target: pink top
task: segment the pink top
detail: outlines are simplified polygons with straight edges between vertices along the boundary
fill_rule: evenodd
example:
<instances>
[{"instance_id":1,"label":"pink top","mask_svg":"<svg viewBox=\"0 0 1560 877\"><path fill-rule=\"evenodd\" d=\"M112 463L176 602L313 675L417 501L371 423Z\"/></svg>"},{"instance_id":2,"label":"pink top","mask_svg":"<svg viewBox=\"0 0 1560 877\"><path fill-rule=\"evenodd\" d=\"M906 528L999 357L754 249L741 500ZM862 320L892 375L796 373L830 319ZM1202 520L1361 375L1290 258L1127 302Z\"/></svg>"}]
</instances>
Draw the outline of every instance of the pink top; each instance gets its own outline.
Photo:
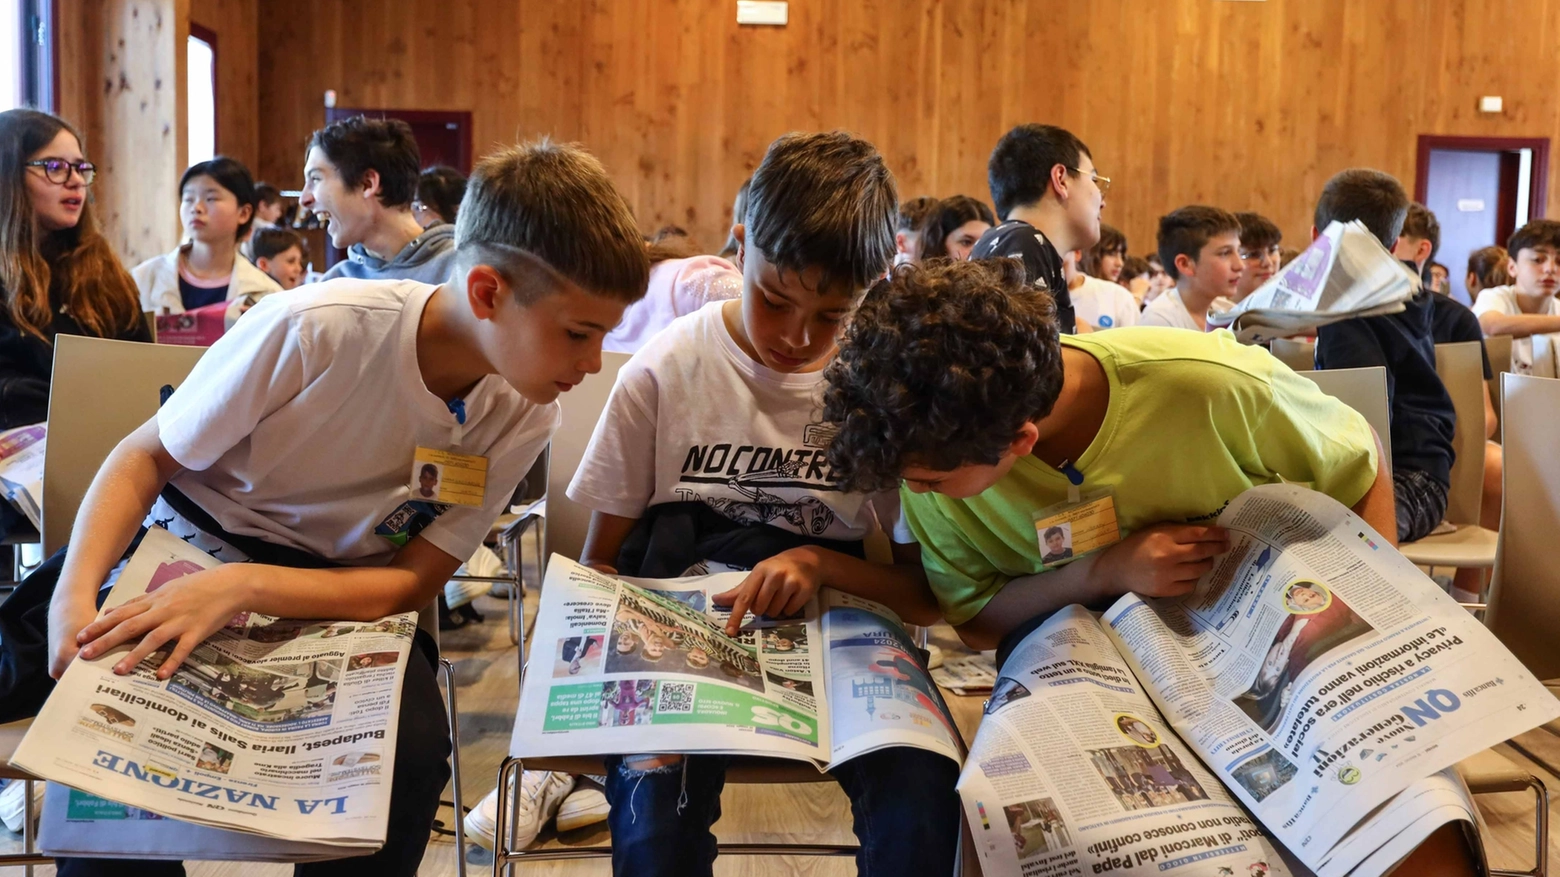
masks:
<instances>
[{"instance_id":1,"label":"pink top","mask_svg":"<svg viewBox=\"0 0 1560 877\"><path fill-rule=\"evenodd\" d=\"M710 302L738 298L742 292L742 277L734 264L716 256L697 256L689 258L662 261L652 267L645 297L627 309L620 323L603 341L603 350L633 354L675 319L694 312Z\"/></svg>"}]
</instances>

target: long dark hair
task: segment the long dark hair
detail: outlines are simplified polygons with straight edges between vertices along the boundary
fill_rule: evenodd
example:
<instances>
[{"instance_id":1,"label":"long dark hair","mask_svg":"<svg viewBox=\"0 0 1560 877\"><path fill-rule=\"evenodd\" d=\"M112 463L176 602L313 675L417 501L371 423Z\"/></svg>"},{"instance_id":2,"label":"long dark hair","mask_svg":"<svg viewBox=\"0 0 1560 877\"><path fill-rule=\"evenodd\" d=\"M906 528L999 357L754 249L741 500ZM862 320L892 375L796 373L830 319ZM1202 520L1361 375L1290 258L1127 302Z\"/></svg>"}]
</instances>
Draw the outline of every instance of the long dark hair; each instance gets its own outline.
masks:
<instances>
[{"instance_id":1,"label":"long dark hair","mask_svg":"<svg viewBox=\"0 0 1560 877\"><path fill-rule=\"evenodd\" d=\"M932 212L925 229L921 255L923 259L948 257L946 242L948 236L968 222L979 220L991 225L996 225L995 216L991 208L983 202L965 195L954 195L941 201Z\"/></svg>"},{"instance_id":2,"label":"long dark hair","mask_svg":"<svg viewBox=\"0 0 1560 877\"><path fill-rule=\"evenodd\" d=\"M0 239L0 281L9 318L22 331L42 339L53 318L50 299L51 282L64 291L63 302L84 332L99 337L112 337L132 327L141 318L137 288L97 226L89 192L85 194L77 225L48 233L38 226L25 178L29 158L54 140L61 130L70 132L81 143L80 134L61 118L28 108L0 112Z\"/></svg>"}]
</instances>

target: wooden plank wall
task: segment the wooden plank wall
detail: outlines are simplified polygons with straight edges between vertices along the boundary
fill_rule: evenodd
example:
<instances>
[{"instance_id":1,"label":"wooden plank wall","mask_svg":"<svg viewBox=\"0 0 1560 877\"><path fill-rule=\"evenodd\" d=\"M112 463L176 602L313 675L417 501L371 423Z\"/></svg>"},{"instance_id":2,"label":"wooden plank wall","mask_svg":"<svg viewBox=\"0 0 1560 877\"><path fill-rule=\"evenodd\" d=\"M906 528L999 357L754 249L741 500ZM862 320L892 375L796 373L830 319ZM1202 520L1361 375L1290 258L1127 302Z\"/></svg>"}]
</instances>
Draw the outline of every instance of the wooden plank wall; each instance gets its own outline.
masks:
<instances>
[{"instance_id":1,"label":"wooden plank wall","mask_svg":"<svg viewBox=\"0 0 1560 877\"><path fill-rule=\"evenodd\" d=\"M190 21L213 31L217 37L217 117L216 152L238 159L256 173L259 160L259 134L261 123L259 112L257 16L257 0L190 0Z\"/></svg>"},{"instance_id":2,"label":"wooden plank wall","mask_svg":"<svg viewBox=\"0 0 1560 877\"><path fill-rule=\"evenodd\" d=\"M472 110L477 150L542 134L584 142L602 157L628 195L647 231L669 221L689 227L707 248L724 238L732 195L773 137L788 130L847 127L877 142L899 179L902 195L968 193L986 198L984 160L999 134L1018 122L1045 121L1067 126L1089 142L1100 170L1114 178L1105 218L1125 229L1135 253L1150 249L1157 216L1193 201L1262 211L1279 222L1290 242L1306 238L1313 199L1329 174L1352 165L1379 166L1413 185L1416 134L1555 136L1560 133L1560 98L1551 85L1560 69L1560 0L1270 0L1261 4L1193 0L792 0L787 28L738 28L731 0L443 0L266 0L258 24L260 175L290 185L301 173L303 142L323 120L322 92L336 88L342 106ZM1480 94L1501 94L1507 110L1493 118L1474 112ZM1560 213L1560 185L1550 188L1549 213Z\"/></svg>"},{"instance_id":3,"label":"wooden plank wall","mask_svg":"<svg viewBox=\"0 0 1560 877\"><path fill-rule=\"evenodd\" d=\"M185 164L186 142L183 79L185 75L189 0L75 0L58 5L61 69L59 112L81 131L88 156L101 169L92 190L98 218L113 245L128 266L172 248L179 238L177 182Z\"/></svg>"}]
</instances>

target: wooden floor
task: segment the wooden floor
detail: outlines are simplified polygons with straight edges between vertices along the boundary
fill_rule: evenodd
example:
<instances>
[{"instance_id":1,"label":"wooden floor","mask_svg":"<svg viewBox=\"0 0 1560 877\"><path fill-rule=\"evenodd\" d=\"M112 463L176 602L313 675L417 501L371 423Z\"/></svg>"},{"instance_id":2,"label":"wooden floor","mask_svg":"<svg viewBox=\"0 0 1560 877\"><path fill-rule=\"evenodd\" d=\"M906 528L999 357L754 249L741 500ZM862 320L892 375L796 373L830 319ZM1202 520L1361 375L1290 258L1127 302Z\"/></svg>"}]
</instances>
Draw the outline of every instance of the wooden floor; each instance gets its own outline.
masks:
<instances>
[{"instance_id":1,"label":"wooden floor","mask_svg":"<svg viewBox=\"0 0 1560 877\"><path fill-rule=\"evenodd\" d=\"M506 753L517 697L518 653L506 635L503 600L484 597L477 602L488 621L442 635L442 649L455 665L459 700L462 783L466 806L472 806L495 785L497 766ZM832 782L792 786L728 786L722 800L723 818L715 827L722 842L776 842L853 843L848 800ZM1503 795L1478 799L1492 831L1486 839L1493 868L1532 868L1534 808L1531 795ZM842 877L856 873L851 858L799 858L729 857L717 861L716 875L825 875ZM531 863L516 870L527 877L582 877L611 874L607 860ZM221 863L192 863L187 870L192 877L277 877L291 873L289 866ZM419 874L432 877L457 874L453 839L436 836L428 848ZM538 845L551 848L586 847L608 843L604 825L557 836L549 828ZM1515 742L1549 764L1560 767L1560 739L1541 730L1522 735ZM983 698L946 695L965 738L972 738ZM1560 779L1508 745L1499 750L1533 771L1551 789L1551 802L1560 788ZM465 854L469 875L491 874L491 855L471 844ZM949 627L933 630L933 640L950 653L963 650ZM1551 835L1549 855L1552 865L1560 868L1560 831ZM0 830L0 853L19 848L19 839ZM22 877L22 868L0 868L0 877ZM526 600L528 622L537 604L534 590ZM38 877L55 874L51 866L36 867ZM440 816L447 821L451 813L446 806Z\"/></svg>"}]
</instances>

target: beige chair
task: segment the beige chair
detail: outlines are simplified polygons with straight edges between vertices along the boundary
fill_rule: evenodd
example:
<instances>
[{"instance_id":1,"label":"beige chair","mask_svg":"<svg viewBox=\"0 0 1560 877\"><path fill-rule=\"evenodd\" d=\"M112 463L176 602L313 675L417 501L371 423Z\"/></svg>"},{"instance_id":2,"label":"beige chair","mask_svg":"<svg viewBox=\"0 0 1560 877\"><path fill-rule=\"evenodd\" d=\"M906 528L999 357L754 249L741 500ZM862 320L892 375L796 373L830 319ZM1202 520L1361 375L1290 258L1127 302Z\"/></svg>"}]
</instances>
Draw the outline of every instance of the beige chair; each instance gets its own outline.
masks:
<instances>
[{"instance_id":1,"label":"beige chair","mask_svg":"<svg viewBox=\"0 0 1560 877\"><path fill-rule=\"evenodd\" d=\"M545 539L547 557L556 554L578 559L583 546L591 512L566 497L566 490L575 473L627 355L603 353L602 371L589 377L560 398L562 421L552 440L549 458ZM494 874L511 873L517 863L611 856L609 846L558 849L512 850L509 843L515 832L515 796L500 794L497 799ZM727 772L727 783L795 783L831 781L807 763L776 759L736 758ZM603 757L521 759L507 756L499 769L497 788L518 787L522 769L596 775L605 773ZM854 856L858 849L855 845L817 844L720 844L722 855Z\"/></svg>"},{"instance_id":2,"label":"beige chair","mask_svg":"<svg viewBox=\"0 0 1560 877\"><path fill-rule=\"evenodd\" d=\"M106 457L121 440L154 415L161 405L161 388L181 384L204 353L206 348L136 343L63 335L57 337L49 414L49 431L44 470L43 536L46 553L52 553L69 543L74 521L86 491ZM457 706L452 664L440 657L438 671L444 677L447 715L451 731L454 812L461 813ZM0 777L15 777L18 772L8 766L10 757L31 720L0 726ZM436 606L421 611L418 623L438 641ZM465 875L462 819L456 818L458 874ZM28 819L30 833L32 778L20 777L27 781ZM0 856L0 865L13 863Z\"/></svg>"},{"instance_id":3,"label":"beige chair","mask_svg":"<svg viewBox=\"0 0 1560 877\"><path fill-rule=\"evenodd\" d=\"M1338 399L1364 416L1379 437L1385 457L1384 461L1389 471L1391 467L1390 414L1387 392L1385 367L1378 367L1297 372L1302 376L1314 382L1323 393Z\"/></svg>"},{"instance_id":4,"label":"beige chair","mask_svg":"<svg viewBox=\"0 0 1560 877\"><path fill-rule=\"evenodd\" d=\"M1437 370L1452 399L1456 416L1454 443L1456 457L1452 470L1445 520L1456 528L1453 532L1431 536L1399 546L1399 551L1416 565L1487 569L1495 565L1497 533L1480 526L1485 454L1483 360L1480 342L1469 341L1436 345Z\"/></svg>"},{"instance_id":5,"label":"beige chair","mask_svg":"<svg viewBox=\"0 0 1560 877\"><path fill-rule=\"evenodd\" d=\"M1497 442L1501 442L1502 428L1500 421L1502 406L1501 375L1510 372L1512 367L1511 352L1513 337L1508 335L1486 336L1484 343L1493 376L1486 383L1497 418L1497 426L1493 439Z\"/></svg>"},{"instance_id":6,"label":"beige chair","mask_svg":"<svg viewBox=\"0 0 1560 877\"><path fill-rule=\"evenodd\" d=\"M1276 339L1271 342L1270 348L1271 354L1296 372L1315 370L1315 342L1290 339Z\"/></svg>"}]
</instances>

